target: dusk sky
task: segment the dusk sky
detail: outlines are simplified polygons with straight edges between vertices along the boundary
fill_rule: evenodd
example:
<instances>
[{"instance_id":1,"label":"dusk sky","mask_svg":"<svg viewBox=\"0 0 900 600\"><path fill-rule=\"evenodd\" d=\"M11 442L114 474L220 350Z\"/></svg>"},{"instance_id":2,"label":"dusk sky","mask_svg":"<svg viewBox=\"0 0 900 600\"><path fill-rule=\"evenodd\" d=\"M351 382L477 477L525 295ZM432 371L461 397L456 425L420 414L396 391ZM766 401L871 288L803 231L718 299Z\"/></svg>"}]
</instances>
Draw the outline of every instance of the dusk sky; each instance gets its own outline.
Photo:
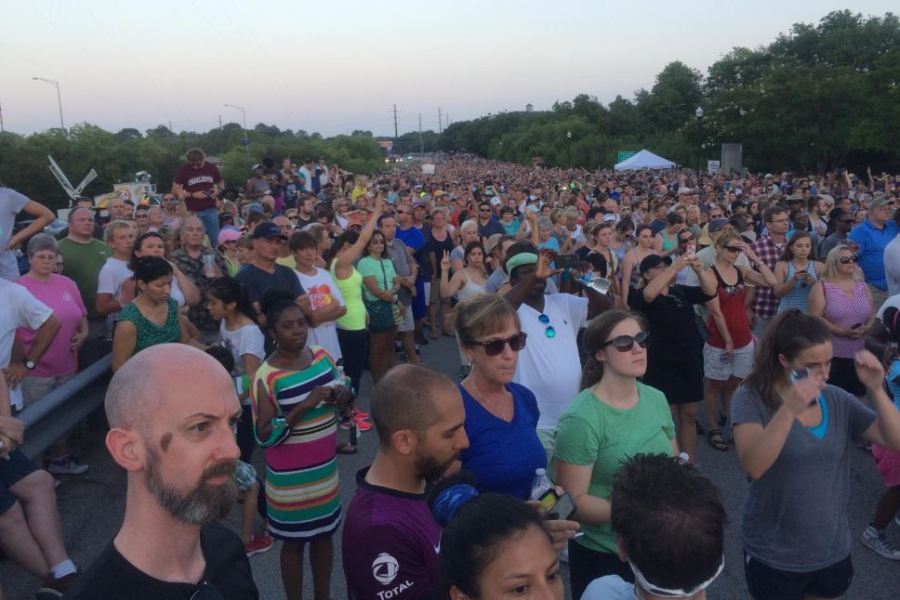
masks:
<instances>
[{"instance_id":1,"label":"dusk sky","mask_svg":"<svg viewBox=\"0 0 900 600\"><path fill-rule=\"evenodd\" d=\"M817 23L828 12L844 8L879 17L898 6L896 1L683 1L471 1L432 2L300 1L239 2L235 0L103 0L28 1L0 0L0 20L4 25L0 45L0 102L5 129L25 134L58 126L57 97L52 85L31 79L36 76L60 81L66 127L84 121L115 131L128 126L142 130L171 122L175 130L209 130L222 120L240 122L240 112L223 106L225 102L246 107L249 128L259 122L331 135L364 128L380 135L393 135L392 104L398 104L400 133L417 129L419 112L425 129L438 129L438 107L455 122L505 110L548 109L555 100L569 100L580 92L596 95L603 103L653 85L656 74L668 63L677 59L702 72L734 46L756 47L769 43L796 22Z\"/></svg>"}]
</instances>

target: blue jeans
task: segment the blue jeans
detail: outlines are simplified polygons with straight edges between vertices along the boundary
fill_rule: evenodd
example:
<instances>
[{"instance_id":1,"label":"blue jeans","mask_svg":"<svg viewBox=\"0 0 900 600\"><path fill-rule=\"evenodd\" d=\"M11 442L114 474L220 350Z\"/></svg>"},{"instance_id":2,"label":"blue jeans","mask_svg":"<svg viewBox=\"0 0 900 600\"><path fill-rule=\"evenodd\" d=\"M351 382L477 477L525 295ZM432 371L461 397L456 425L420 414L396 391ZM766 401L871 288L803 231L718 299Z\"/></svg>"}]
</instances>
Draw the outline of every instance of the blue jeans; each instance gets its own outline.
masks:
<instances>
[{"instance_id":1,"label":"blue jeans","mask_svg":"<svg viewBox=\"0 0 900 600\"><path fill-rule=\"evenodd\" d=\"M202 222L209 240L210 245L213 249L217 248L219 231L220 231L219 220L219 215L216 208L212 207L194 213Z\"/></svg>"}]
</instances>

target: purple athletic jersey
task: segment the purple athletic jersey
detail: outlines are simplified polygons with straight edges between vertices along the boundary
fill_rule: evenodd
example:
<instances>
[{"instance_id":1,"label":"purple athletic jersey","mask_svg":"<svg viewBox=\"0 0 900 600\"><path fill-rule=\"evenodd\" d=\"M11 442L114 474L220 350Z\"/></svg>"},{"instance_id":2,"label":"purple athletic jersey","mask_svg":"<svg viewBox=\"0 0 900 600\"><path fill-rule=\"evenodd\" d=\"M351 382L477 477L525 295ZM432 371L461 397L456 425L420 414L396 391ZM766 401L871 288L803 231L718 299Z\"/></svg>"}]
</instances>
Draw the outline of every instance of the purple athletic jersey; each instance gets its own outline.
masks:
<instances>
[{"instance_id":1,"label":"purple athletic jersey","mask_svg":"<svg viewBox=\"0 0 900 600\"><path fill-rule=\"evenodd\" d=\"M431 516L424 495L410 494L372 485L365 481L368 468L357 472L357 490L346 514L342 537L342 557L349 598L353 600L417 600L429 597L435 590L439 580L439 558L441 529Z\"/></svg>"}]
</instances>

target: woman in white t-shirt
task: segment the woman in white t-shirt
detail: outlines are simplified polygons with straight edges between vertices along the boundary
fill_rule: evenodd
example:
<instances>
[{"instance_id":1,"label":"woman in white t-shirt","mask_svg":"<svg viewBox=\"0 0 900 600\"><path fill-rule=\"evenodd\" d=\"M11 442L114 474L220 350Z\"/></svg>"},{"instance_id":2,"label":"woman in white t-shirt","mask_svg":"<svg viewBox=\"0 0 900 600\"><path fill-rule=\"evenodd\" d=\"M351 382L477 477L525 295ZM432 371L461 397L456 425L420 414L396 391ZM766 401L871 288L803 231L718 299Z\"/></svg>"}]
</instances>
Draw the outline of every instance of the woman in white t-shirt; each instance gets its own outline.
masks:
<instances>
[{"instance_id":1,"label":"woman in white t-shirt","mask_svg":"<svg viewBox=\"0 0 900 600\"><path fill-rule=\"evenodd\" d=\"M242 407L242 416L237 428L237 442L241 452L241 461L251 462L254 443L250 394L250 386L260 365L265 358L264 335L255 320L255 312L245 287L232 277L223 277L213 281L206 290L207 308L212 318L220 321L221 344L231 352L234 360L234 368L231 374L234 379L236 388Z\"/></svg>"}]
</instances>

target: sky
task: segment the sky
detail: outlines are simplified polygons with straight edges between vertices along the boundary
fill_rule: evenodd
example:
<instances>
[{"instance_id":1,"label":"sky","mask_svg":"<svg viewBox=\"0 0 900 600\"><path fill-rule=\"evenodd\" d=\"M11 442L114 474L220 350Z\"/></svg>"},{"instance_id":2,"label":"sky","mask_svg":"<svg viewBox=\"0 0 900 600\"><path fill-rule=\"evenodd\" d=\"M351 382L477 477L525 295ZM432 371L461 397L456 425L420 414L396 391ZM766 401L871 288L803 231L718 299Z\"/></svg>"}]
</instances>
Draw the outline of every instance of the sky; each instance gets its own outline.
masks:
<instances>
[{"instance_id":1,"label":"sky","mask_svg":"<svg viewBox=\"0 0 900 600\"><path fill-rule=\"evenodd\" d=\"M56 89L33 76L59 81L66 127L85 121L113 131L132 126L142 131L169 122L175 130L207 131L223 122L241 122L241 112L224 104L244 107L249 128L260 122L330 136L360 129L393 136L395 103L400 133L417 130L420 113L423 129L438 130L438 110L452 122L534 105L535 110L549 109L553 103L587 92L606 104L618 95L631 99L636 89L652 87L656 74L676 59L702 72L733 48L765 46L797 22L816 23L831 10L849 9L866 15L881 15L897 8L896 1L766 0L625 0L553 0L349 1L343 0L242 2L238 0L0 0L0 104L5 130L26 134L59 126Z\"/></svg>"}]
</instances>

